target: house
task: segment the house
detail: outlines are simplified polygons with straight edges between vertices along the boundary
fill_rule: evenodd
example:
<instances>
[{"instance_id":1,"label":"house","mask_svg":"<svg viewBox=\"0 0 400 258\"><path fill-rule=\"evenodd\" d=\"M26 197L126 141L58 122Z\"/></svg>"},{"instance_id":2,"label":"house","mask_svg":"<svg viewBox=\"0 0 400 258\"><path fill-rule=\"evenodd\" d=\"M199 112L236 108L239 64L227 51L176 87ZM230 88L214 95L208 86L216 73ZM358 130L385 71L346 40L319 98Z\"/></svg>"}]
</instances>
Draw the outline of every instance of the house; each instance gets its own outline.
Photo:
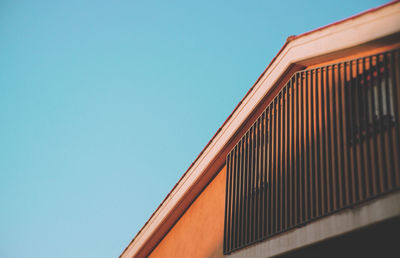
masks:
<instances>
[{"instance_id":1,"label":"house","mask_svg":"<svg viewBox=\"0 0 400 258\"><path fill-rule=\"evenodd\" d=\"M123 252L120 258L135 257L303 257L371 256L388 257L400 252L400 248L396 240L400 239L400 7L399 0L298 36L290 37L265 70L147 222Z\"/></svg>"}]
</instances>

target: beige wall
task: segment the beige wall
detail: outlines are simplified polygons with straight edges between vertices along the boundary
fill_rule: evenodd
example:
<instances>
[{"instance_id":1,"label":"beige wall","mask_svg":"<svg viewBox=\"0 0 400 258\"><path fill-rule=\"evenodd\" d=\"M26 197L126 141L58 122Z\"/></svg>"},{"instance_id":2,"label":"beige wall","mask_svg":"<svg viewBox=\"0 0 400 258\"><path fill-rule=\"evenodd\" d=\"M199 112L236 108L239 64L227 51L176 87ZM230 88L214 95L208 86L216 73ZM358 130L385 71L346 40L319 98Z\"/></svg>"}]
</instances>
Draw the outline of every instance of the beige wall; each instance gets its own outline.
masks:
<instances>
[{"instance_id":1,"label":"beige wall","mask_svg":"<svg viewBox=\"0 0 400 258\"><path fill-rule=\"evenodd\" d=\"M225 197L226 170L225 166L197 198L174 226L151 253L149 257L160 257L164 258L171 257L177 258L182 257L223 257L223 241L224 219Z\"/></svg>"}]
</instances>

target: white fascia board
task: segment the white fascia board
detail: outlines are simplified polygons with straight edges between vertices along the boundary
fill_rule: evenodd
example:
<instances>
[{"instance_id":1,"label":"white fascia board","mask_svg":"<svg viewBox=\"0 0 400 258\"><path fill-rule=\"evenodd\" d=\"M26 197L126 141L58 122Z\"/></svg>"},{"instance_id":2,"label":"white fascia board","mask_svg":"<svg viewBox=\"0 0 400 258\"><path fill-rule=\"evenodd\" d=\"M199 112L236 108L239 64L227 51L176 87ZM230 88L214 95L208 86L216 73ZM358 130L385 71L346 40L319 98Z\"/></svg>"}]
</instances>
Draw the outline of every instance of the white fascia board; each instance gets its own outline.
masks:
<instances>
[{"instance_id":1,"label":"white fascia board","mask_svg":"<svg viewBox=\"0 0 400 258\"><path fill-rule=\"evenodd\" d=\"M192 187L208 166L229 141L244 122L283 73L288 69L290 65L298 62L355 46L399 32L400 32L400 2L399 2L369 13L332 25L299 37L289 42L254 87L254 89L249 93L212 141L175 188L132 242L120 257L134 257L135 255L163 222L173 208L178 205L181 199Z\"/></svg>"}]
</instances>

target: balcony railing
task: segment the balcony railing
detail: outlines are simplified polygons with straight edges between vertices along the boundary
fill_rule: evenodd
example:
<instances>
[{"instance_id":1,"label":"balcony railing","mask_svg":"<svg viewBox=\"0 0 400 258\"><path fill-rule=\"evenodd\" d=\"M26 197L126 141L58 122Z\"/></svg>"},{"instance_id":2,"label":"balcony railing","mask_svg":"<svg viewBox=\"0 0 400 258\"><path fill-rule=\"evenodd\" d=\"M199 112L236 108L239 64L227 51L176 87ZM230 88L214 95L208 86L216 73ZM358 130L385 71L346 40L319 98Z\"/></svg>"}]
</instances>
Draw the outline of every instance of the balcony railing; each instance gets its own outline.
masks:
<instances>
[{"instance_id":1,"label":"balcony railing","mask_svg":"<svg viewBox=\"0 0 400 258\"><path fill-rule=\"evenodd\" d=\"M321 217L400 188L400 133L399 118L400 108L398 102L400 95L399 83L400 79L400 50L392 51L298 72L294 74L265 110L228 155L226 160L227 171L224 250L225 254L304 224Z\"/></svg>"}]
</instances>

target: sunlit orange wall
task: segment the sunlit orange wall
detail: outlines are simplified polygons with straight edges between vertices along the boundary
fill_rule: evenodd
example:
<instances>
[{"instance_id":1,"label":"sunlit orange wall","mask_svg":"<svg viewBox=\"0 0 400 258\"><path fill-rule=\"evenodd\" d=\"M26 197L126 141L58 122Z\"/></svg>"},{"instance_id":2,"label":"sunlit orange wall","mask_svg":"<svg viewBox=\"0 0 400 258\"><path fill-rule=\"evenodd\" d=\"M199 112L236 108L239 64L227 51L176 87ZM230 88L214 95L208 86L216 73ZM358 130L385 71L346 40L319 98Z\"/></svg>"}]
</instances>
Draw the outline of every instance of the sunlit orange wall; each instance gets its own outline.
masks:
<instances>
[{"instance_id":1,"label":"sunlit orange wall","mask_svg":"<svg viewBox=\"0 0 400 258\"><path fill-rule=\"evenodd\" d=\"M223 257L223 251L222 247L223 241L224 219L225 192L226 176L226 167L224 167L208 186L204 190L175 225L153 251L149 257L161 257L163 258L172 257L176 258L181 257L189 258L202 257Z\"/></svg>"}]
</instances>

